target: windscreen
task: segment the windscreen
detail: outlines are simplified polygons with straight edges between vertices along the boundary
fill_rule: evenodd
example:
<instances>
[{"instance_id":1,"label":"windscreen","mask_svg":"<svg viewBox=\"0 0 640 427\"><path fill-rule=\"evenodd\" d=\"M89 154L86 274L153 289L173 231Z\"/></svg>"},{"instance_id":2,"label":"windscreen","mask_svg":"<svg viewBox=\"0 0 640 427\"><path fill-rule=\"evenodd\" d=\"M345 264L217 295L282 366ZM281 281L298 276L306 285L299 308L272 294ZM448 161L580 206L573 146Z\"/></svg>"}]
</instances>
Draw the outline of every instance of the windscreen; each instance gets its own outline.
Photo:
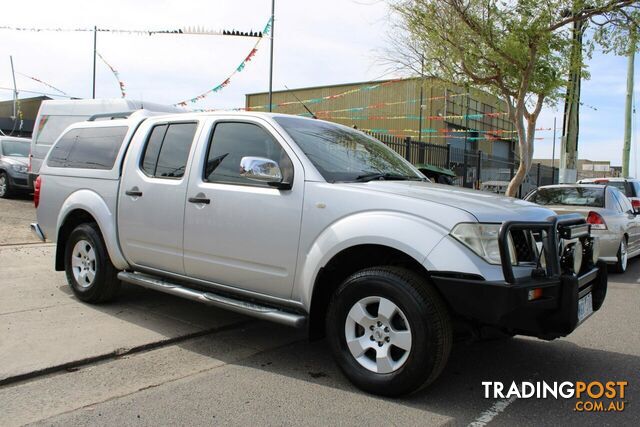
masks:
<instances>
[{"instance_id":1,"label":"windscreen","mask_svg":"<svg viewBox=\"0 0 640 427\"><path fill-rule=\"evenodd\" d=\"M380 142L357 131L322 121L280 116L273 119L282 126L328 182L345 181L358 181L363 178L380 175L380 179L392 179L425 180L423 176L395 152Z\"/></svg>"},{"instance_id":2,"label":"windscreen","mask_svg":"<svg viewBox=\"0 0 640 427\"><path fill-rule=\"evenodd\" d=\"M558 205L577 206L600 207L604 207L604 188L561 187L559 188L543 188L539 189L529 197L528 201L543 205Z\"/></svg>"},{"instance_id":3,"label":"windscreen","mask_svg":"<svg viewBox=\"0 0 640 427\"><path fill-rule=\"evenodd\" d=\"M4 156L21 157L28 157L30 152L30 142L23 142L6 140L2 142L2 153Z\"/></svg>"}]
</instances>

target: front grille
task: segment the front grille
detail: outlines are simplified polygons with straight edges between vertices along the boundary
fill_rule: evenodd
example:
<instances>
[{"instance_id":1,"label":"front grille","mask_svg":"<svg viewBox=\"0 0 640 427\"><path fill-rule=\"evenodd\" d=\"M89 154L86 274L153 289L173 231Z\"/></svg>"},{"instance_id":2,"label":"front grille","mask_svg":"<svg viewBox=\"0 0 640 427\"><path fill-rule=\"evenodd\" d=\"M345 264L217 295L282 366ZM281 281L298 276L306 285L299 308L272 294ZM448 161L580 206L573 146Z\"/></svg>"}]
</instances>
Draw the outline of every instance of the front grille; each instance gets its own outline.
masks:
<instances>
[{"instance_id":1,"label":"front grille","mask_svg":"<svg viewBox=\"0 0 640 427\"><path fill-rule=\"evenodd\" d=\"M518 263L527 262L536 262L536 254L534 250L534 242L530 232L523 230L514 230L510 233L513 241Z\"/></svg>"},{"instance_id":2,"label":"front grille","mask_svg":"<svg viewBox=\"0 0 640 427\"><path fill-rule=\"evenodd\" d=\"M25 178L15 178L13 179L16 185L27 185L27 179Z\"/></svg>"}]
</instances>

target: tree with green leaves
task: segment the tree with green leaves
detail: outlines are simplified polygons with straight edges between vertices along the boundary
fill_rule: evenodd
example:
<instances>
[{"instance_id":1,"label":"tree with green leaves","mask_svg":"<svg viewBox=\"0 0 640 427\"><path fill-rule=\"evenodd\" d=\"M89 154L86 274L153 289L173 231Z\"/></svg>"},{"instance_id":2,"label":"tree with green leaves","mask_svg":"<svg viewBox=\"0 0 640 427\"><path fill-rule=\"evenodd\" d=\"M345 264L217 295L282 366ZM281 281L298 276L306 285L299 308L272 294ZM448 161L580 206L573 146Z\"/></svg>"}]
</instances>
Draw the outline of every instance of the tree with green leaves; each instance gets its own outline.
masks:
<instances>
[{"instance_id":1,"label":"tree with green leaves","mask_svg":"<svg viewBox=\"0 0 640 427\"><path fill-rule=\"evenodd\" d=\"M493 93L506 102L508 116L517 131L519 167L507 189L507 196L514 196L530 169L533 157L536 122L544 105L552 105L563 98L568 77L573 70L588 78L583 60L575 60L576 39L571 29L575 24L592 23L582 48L587 59L599 43L608 51L621 44L620 27L627 35L630 28L638 32L637 17L640 6L638 1L618 0L389 0L393 9L399 16L399 29L394 36L393 60L402 67L416 68L424 57L425 74L462 86L472 86Z\"/></svg>"}]
</instances>

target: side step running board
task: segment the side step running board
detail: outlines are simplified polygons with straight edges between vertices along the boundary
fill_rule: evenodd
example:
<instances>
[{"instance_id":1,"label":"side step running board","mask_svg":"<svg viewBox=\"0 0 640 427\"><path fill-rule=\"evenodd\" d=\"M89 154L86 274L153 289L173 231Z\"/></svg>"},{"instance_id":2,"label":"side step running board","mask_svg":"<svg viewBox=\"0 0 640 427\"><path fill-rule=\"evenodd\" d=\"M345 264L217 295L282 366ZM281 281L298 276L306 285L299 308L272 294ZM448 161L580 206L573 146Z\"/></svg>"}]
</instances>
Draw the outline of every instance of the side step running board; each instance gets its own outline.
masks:
<instances>
[{"instance_id":1,"label":"side step running board","mask_svg":"<svg viewBox=\"0 0 640 427\"><path fill-rule=\"evenodd\" d=\"M123 272L118 273L118 277L121 281L155 290L173 295L225 309L246 315L286 325L300 328L306 324L306 316L288 312L275 308L212 293L193 289L156 277L140 273Z\"/></svg>"}]
</instances>

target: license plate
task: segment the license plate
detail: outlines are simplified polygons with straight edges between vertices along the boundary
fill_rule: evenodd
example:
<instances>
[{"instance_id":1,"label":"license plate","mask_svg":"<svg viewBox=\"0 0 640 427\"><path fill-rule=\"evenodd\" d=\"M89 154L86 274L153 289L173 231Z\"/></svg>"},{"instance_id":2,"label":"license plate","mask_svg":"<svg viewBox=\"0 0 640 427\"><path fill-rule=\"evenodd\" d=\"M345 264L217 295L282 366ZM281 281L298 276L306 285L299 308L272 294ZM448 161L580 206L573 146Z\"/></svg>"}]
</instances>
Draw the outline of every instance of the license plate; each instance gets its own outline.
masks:
<instances>
[{"instance_id":1,"label":"license plate","mask_svg":"<svg viewBox=\"0 0 640 427\"><path fill-rule=\"evenodd\" d=\"M593 313L593 307L592 294L590 293L581 298L578 302L578 322L581 322Z\"/></svg>"}]
</instances>

